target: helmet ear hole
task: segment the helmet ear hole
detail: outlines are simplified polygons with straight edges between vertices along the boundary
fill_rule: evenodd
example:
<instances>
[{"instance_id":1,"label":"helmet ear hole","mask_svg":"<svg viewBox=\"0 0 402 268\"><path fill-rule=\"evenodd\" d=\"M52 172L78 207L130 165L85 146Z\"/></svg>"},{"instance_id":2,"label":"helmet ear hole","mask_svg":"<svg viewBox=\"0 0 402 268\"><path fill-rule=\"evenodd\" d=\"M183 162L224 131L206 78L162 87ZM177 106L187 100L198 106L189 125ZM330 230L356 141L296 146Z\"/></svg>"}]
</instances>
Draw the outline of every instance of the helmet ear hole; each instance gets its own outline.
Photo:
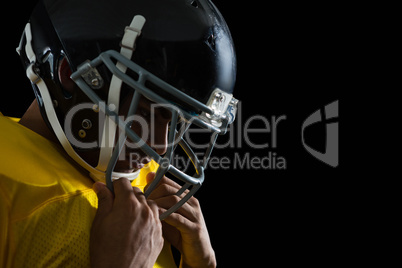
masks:
<instances>
[{"instance_id":1,"label":"helmet ear hole","mask_svg":"<svg viewBox=\"0 0 402 268\"><path fill-rule=\"evenodd\" d=\"M72 71L66 57L63 57L59 64L58 73L59 80L64 90L71 94L74 92L75 84L73 80L70 77L72 73Z\"/></svg>"}]
</instances>

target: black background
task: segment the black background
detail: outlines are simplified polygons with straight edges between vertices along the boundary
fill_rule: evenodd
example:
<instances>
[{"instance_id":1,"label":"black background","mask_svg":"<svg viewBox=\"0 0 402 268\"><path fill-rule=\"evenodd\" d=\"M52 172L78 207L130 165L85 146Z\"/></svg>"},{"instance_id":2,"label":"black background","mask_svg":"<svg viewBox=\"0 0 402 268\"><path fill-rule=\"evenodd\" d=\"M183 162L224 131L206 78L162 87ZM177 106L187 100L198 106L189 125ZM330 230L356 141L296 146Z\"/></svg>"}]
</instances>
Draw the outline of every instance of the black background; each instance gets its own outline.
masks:
<instances>
[{"instance_id":1,"label":"black background","mask_svg":"<svg viewBox=\"0 0 402 268\"><path fill-rule=\"evenodd\" d=\"M349 215L345 212L349 184L346 175L346 154L343 150L343 100L340 93L349 90L348 79L352 75L350 65L345 68L346 56L349 52L349 35L346 29L347 7L325 4L285 3L215 0L217 6L225 18L232 32L238 61L238 70L235 97L242 101L242 114L243 122L255 115L262 115L270 120L271 116L286 116L286 120L280 122L277 131L278 147L255 150L243 142L243 146L239 147L215 150L213 156L230 158L237 154L264 157L270 152L286 159L286 170L245 168L233 170L206 170L206 182L196 195L200 200L220 267L264 267L278 262L283 266L292 263L315 265L342 263L343 258L349 254L346 248L338 245L343 243L349 224ZM2 23L3 65L0 110L4 115L20 117L34 98L31 87L26 78L15 49L35 1L11 4L8 12L3 12ZM330 167L311 156L303 147L301 139L301 126L309 115L335 100L339 100L340 110L340 159L338 168ZM325 142L325 124L313 126L306 134L309 145L323 151ZM253 142L260 144L271 143L271 133L258 133L249 135ZM263 128L261 121L255 120L253 128Z\"/></svg>"}]
</instances>

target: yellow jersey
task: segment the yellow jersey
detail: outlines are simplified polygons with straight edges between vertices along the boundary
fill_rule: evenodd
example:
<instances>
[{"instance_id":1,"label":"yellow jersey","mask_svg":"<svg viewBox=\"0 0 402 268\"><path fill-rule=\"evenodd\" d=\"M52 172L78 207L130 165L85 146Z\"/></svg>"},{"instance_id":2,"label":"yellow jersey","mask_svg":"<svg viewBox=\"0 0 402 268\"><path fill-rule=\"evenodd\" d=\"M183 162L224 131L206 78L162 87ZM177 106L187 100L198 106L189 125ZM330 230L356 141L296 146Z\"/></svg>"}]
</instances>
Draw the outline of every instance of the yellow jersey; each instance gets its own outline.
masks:
<instances>
[{"instance_id":1,"label":"yellow jersey","mask_svg":"<svg viewBox=\"0 0 402 268\"><path fill-rule=\"evenodd\" d=\"M91 226L97 207L97 197L92 188L93 183L86 171L75 163L64 151L61 147L19 124L14 120L5 117L0 114L0 267L89 267L89 243ZM176 267L169 245L166 241L164 247L154 267ZM152 162L143 168L137 179L133 181L133 185L143 189L146 184L146 174L155 169L156 164Z\"/></svg>"}]
</instances>

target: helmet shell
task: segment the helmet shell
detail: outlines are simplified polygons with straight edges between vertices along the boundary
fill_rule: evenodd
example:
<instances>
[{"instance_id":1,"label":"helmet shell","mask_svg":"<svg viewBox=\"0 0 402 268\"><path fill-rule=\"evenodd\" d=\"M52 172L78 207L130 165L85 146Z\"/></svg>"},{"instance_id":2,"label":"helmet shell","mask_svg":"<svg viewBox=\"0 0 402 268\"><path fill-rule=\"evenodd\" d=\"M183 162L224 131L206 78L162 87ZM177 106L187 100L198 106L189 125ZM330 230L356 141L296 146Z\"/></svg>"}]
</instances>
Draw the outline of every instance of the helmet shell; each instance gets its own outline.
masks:
<instances>
[{"instance_id":1,"label":"helmet shell","mask_svg":"<svg viewBox=\"0 0 402 268\"><path fill-rule=\"evenodd\" d=\"M71 0L67 1L45 0L45 5L54 28L61 41L64 50L74 71L83 62L97 57L100 53L110 49L119 50L125 27L129 25L134 15L142 15L147 19L141 35L136 44L136 50L132 58L134 62L178 89L205 104L214 89L218 88L228 93L233 93L236 71L236 58L232 39L228 28L222 16L212 2L207 0L112 0Z\"/></svg>"}]
</instances>

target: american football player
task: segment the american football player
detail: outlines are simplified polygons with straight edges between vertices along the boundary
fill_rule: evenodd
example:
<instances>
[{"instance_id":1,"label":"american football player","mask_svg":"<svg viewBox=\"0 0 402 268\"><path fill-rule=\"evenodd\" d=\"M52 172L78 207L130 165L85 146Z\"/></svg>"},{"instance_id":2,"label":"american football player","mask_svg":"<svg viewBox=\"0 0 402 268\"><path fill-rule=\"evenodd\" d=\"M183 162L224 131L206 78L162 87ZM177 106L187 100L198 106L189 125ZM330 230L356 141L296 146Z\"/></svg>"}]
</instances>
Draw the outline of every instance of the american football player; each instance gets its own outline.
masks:
<instances>
[{"instance_id":1,"label":"american football player","mask_svg":"<svg viewBox=\"0 0 402 268\"><path fill-rule=\"evenodd\" d=\"M198 200L193 196L205 180L204 171L218 135L223 135L235 118L237 101L232 95L235 81L236 61L233 43L228 27L215 5L209 0L40 0L27 23L17 50L33 88L36 98L20 120L0 116L0 201L0 264L6 267L176 267L170 249L173 245L181 254L180 267L216 267L216 259ZM185 142L184 135L192 125L205 129L211 134L210 143L202 158ZM188 174L174 166L172 158L179 148L187 154L193 165L194 174Z\"/></svg>"}]
</instances>

